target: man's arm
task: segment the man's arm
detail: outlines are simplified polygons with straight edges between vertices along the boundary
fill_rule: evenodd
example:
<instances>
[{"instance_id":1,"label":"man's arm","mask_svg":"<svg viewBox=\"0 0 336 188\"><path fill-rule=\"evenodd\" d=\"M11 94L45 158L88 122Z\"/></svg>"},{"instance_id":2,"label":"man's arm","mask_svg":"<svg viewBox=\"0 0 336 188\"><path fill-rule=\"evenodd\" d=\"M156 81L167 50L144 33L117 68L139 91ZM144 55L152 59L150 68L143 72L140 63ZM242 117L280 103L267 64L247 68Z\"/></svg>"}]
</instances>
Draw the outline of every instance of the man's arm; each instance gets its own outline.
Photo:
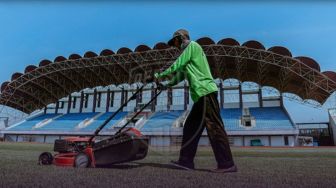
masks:
<instances>
[{"instance_id":1,"label":"man's arm","mask_svg":"<svg viewBox=\"0 0 336 188\"><path fill-rule=\"evenodd\" d=\"M192 54L193 42L190 42L186 49L183 52L173 64L167 69L164 72L160 73L155 73L155 77L158 78L164 77L171 74L181 70L184 67L190 62Z\"/></svg>"},{"instance_id":2,"label":"man's arm","mask_svg":"<svg viewBox=\"0 0 336 188\"><path fill-rule=\"evenodd\" d=\"M179 72L176 73L176 74L171 80L168 84L167 86L171 87L177 84L185 79L184 73L179 71Z\"/></svg>"}]
</instances>

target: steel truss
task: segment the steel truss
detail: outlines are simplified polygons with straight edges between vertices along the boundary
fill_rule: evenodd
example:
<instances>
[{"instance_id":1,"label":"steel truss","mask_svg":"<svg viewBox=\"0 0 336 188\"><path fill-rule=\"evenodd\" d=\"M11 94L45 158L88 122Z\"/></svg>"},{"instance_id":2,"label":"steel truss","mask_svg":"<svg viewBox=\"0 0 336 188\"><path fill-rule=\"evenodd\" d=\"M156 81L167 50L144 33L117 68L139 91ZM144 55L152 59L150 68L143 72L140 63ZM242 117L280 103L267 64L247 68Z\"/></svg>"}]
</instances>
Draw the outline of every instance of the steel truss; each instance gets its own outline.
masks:
<instances>
[{"instance_id":1,"label":"steel truss","mask_svg":"<svg viewBox=\"0 0 336 188\"><path fill-rule=\"evenodd\" d=\"M165 66L169 65L179 56L180 51L174 48L168 48L159 50L151 50L143 52L134 52L123 54L115 54L107 56L99 56L87 58L71 59L66 60L39 67L27 73L12 81L3 89L0 99L0 104L12 107L29 114L35 110L40 109L51 103L55 103L59 99L86 88L93 88L99 86L107 86L112 84L133 83L143 81L146 76L161 69ZM322 103L336 90L336 83L320 72L310 67L294 58L274 53L270 51L250 48L242 46L231 46L216 44L202 46L209 60L210 65L215 78L227 79L228 78L235 78L241 81L252 81L262 85L273 86L281 92L288 92L293 93L299 96L303 99L312 99Z\"/></svg>"}]
</instances>

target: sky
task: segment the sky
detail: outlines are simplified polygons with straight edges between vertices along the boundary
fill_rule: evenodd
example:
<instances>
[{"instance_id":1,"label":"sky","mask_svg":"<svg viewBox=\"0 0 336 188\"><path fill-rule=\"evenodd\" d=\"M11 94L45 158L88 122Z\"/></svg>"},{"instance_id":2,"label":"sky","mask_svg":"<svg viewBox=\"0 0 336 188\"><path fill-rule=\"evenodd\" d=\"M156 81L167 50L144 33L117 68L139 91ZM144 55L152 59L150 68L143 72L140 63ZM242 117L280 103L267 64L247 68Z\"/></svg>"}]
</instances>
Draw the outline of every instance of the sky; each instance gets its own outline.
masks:
<instances>
[{"instance_id":1,"label":"sky","mask_svg":"<svg viewBox=\"0 0 336 188\"><path fill-rule=\"evenodd\" d=\"M38 65L42 59L53 59L60 55L67 57L74 52L82 55L87 51L93 51L97 53L106 48L116 51L120 48L125 46L133 49L142 43L152 47L158 42L167 41L175 30L182 28L188 29L193 40L207 36L217 41L223 38L231 37L242 43L249 40L256 40L264 44L266 48L279 45L288 48L294 56L306 56L311 57L319 63L322 71L331 70L336 72L336 51L335 47L336 41L336 3L325 1L314 2L310 1L228 1L224 2L214 1L134 1L108 1L104 0L92 1L28 1L12 1L0 1L0 66L0 83L9 80L13 72L23 72L27 65ZM306 121L307 117L300 115L303 108L289 102L289 110L294 112L297 121ZM305 109L317 117L313 120L318 121L321 116L314 109L309 108Z\"/></svg>"}]
</instances>

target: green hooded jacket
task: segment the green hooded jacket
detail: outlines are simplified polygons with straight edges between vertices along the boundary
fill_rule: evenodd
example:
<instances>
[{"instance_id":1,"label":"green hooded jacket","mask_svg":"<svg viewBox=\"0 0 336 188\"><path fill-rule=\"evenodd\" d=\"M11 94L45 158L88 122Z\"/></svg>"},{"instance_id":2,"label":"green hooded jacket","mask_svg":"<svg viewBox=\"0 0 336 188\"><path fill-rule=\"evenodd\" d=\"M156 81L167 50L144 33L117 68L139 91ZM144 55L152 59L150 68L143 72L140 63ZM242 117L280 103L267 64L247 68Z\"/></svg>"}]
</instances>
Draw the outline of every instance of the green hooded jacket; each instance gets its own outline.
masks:
<instances>
[{"instance_id":1,"label":"green hooded jacket","mask_svg":"<svg viewBox=\"0 0 336 188\"><path fill-rule=\"evenodd\" d=\"M186 78L188 81L190 88L191 97L194 102L198 102L199 98L213 92L218 91L217 85L216 85L212 76L206 56L201 46L197 43L191 40L190 42L183 52L173 64L167 69L161 73L155 73L155 78L161 78L175 73L175 75L169 83L168 86L172 86L182 81Z\"/></svg>"}]
</instances>

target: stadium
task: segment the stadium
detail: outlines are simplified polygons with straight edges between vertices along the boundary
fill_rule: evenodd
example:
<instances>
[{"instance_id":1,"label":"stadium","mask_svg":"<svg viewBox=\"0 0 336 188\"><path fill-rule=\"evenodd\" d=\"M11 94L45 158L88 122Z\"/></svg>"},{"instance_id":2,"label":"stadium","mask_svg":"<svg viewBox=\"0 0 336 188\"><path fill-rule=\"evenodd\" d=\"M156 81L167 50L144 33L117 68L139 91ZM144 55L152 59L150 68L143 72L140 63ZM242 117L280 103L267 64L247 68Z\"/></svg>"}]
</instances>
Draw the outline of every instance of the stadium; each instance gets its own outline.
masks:
<instances>
[{"instance_id":1,"label":"stadium","mask_svg":"<svg viewBox=\"0 0 336 188\"><path fill-rule=\"evenodd\" d=\"M76 135L90 135L143 84L146 76L151 75L174 62L181 52L177 49L169 47L166 43L159 42L152 48L145 45L140 45L133 50L125 47L118 49L115 54L112 50L106 49L98 53L88 51L82 56L78 54L73 54L68 57L58 56L53 61L43 60L37 65L28 65L23 73L17 72L12 75L11 80L2 84L1 89L0 104L28 115L22 119L12 123L8 118L3 118L5 127L1 132L5 142L28 142L53 143L55 139ZM250 40L241 44L233 38L225 38L216 42L210 38L204 37L196 40L204 50L219 90L218 101L220 101L221 115L232 146L333 146L336 139L335 114L334 110L329 111L330 122L296 124L283 103L284 97L310 104L321 105L331 96L336 89L336 73L331 71L320 72L320 66L314 59L304 56L293 57L292 53L286 48L281 46L266 47L258 41ZM130 126L138 129L145 135L149 137L151 146L179 146L181 143L183 124L193 104L189 94L187 81L183 81L174 87L162 92L156 100L135 119ZM148 83L137 97L124 108L103 130L100 134L101 139L115 133L137 110L151 99L157 91L156 83ZM199 144L203 146L210 146L208 139L205 131Z\"/></svg>"}]
</instances>

